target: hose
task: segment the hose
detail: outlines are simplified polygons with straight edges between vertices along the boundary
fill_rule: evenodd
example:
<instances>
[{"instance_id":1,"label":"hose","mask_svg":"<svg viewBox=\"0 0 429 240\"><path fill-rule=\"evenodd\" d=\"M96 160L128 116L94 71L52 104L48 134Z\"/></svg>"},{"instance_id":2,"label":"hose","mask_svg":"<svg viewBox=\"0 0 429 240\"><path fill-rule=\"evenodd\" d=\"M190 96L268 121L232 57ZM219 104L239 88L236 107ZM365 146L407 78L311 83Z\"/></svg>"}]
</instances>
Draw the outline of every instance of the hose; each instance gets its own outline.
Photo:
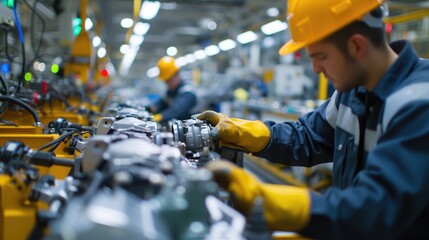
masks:
<instances>
[{"instance_id":1,"label":"hose","mask_svg":"<svg viewBox=\"0 0 429 240\"><path fill-rule=\"evenodd\" d=\"M0 95L0 101L7 101L12 102L22 107L28 111L33 117L36 125L40 125L41 121L36 111L27 104L24 102L14 97L6 96L4 96Z\"/></svg>"}]
</instances>

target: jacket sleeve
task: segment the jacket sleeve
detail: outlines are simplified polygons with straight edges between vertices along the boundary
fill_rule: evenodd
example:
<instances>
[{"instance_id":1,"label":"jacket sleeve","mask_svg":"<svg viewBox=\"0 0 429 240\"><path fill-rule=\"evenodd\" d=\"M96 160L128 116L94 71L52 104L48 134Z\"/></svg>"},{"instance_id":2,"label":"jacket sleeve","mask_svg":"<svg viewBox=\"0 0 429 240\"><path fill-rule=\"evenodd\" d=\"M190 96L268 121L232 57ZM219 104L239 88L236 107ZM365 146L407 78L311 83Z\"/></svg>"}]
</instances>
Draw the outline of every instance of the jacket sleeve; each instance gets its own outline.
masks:
<instances>
[{"instance_id":1,"label":"jacket sleeve","mask_svg":"<svg viewBox=\"0 0 429 240\"><path fill-rule=\"evenodd\" d=\"M161 98L157 100L153 105L155 108L155 112L152 113L158 113L162 111L168 107L168 105L166 101L164 100L166 99Z\"/></svg>"},{"instance_id":2,"label":"jacket sleeve","mask_svg":"<svg viewBox=\"0 0 429 240\"><path fill-rule=\"evenodd\" d=\"M269 127L271 134L270 142L264 150L254 155L265 158L271 162L297 166L311 166L332 161L333 155L334 129L329 122L327 118L335 118L337 100L335 93L330 99L320 106L314 111L303 116L296 122L288 122L276 123L268 120L264 123Z\"/></svg>"},{"instance_id":3,"label":"jacket sleeve","mask_svg":"<svg viewBox=\"0 0 429 240\"><path fill-rule=\"evenodd\" d=\"M307 236L325 239L393 239L406 230L415 235L425 233L427 238L427 230L429 219L429 152L428 148L429 128L427 121L429 117L429 103L425 101L404 107L397 113L386 131L380 138L376 147L368 153L366 167L356 175L352 186L344 190L332 188L322 195L312 194L311 199L312 204L310 222L302 233ZM420 222L422 218L426 219L421 225L415 224L416 220ZM409 238L414 239L409 234Z\"/></svg>"},{"instance_id":4,"label":"jacket sleeve","mask_svg":"<svg viewBox=\"0 0 429 240\"><path fill-rule=\"evenodd\" d=\"M196 95L192 92L187 92L189 91L182 93L181 93L177 95L174 99L174 100L169 107L160 112L161 113L163 117L162 121L164 122L168 121L172 119L184 119L188 117L189 117L191 109L196 105Z\"/></svg>"}]
</instances>

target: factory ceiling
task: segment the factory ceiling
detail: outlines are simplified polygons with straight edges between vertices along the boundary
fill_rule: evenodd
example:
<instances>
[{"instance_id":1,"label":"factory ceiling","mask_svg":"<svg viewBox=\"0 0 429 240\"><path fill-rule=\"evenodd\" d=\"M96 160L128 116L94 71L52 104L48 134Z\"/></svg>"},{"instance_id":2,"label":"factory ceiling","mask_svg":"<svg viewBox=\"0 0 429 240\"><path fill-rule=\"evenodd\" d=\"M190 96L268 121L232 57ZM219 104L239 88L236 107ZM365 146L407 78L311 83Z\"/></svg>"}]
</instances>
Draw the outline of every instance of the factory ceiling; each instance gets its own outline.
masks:
<instances>
[{"instance_id":1,"label":"factory ceiling","mask_svg":"<svg viewBox=\"0 0 429 240\"><path fill-rule=\"evenodd\" d=\"M183 56L226 39L235 39L239 34L249 30L260 32L261 25L277 19L285 21L286 1L281 0L159 0L160 8L155 17L149 20L142 19L134 10L136 2L140 4L148 0L88 0L88 15L99 27L92 35L96 34L100 36L106 48L109 58L118 71L125 54L120 52L120 47L125 44L129 44L132 33L132 28L121 28L121 19L130 18L136 22L147 23L151 26L146 33L129 71L136 77L145 75L148 69L155 66L157 60L166 54L166 49L173 45L177 50L177 56ZM45 20L46 26L45 41L44 46L47 52L54 54L49 47L56 42L68 46L60 40L63 33L59 30L61 20L47 14L42 14ZM415 0L390 0L388 2L391 13L395 15L405 11L411 11L424 8L429 8L429 1ZM79 8L79 1L57 0L26 0L30 3L38 2L43 3L39 8L44 5L51 10L51 15L60 11L66 12L73 8L76 13ZM268 13L268 9L277 9L277 13L273 12ZM67 49L63 47L63 55Z\"/></svg>"}]
</instances>

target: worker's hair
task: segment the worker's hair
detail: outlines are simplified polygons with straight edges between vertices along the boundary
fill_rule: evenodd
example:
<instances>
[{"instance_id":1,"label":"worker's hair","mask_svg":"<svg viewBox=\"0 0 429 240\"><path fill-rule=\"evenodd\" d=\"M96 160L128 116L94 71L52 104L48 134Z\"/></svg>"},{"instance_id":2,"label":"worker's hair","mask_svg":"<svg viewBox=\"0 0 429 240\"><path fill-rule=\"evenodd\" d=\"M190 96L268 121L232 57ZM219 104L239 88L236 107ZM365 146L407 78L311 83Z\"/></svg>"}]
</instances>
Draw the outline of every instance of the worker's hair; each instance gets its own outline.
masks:
<instances>
[{"instance_id":1,"label":"worker's hair","mask_svg":"<svg viewBox=\"0 0 429 240\"><path fill-rule=\"evenodd\" d=\"M375 28L368 26L365 22L361 21L355 21L350 24L342 28L336 32L324 39L325 42L329 42L335 44L344 55L348 57L348 52L347 45L348 39L354 34L360 34L369 39L370 42L377 48L386 48L386 42L385 31L384 27L382 28ZM377 8L370 13L373 17L382 18L382 13L380 8Z\"/></svg>"}]
</instances>

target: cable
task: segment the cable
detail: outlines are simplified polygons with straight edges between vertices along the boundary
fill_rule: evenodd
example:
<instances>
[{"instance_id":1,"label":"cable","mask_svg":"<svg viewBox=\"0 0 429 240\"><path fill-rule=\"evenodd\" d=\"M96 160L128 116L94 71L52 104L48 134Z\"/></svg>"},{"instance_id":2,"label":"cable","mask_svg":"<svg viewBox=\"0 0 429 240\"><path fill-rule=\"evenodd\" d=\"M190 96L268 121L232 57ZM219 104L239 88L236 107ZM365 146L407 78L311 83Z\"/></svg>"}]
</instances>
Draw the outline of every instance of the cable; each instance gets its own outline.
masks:
<instances>
[{"instance_id":1,"label":"cable","mask_svg":"<svg viewBox=\"0 0 429 240\"><path fill-rule=\"evenodd\" d=\"M3 90L2 94L7 95L9 95L9 87L7 82L0 74L0 80L2 85L4 89L4 92Z\"/></svg>"},{"instance_id":2,"label":"cable","mask_svg":"<svg viewBox=\"0 0 429 240\"><path fill-rule=\"evenodd\" d=\"M8 96L1 96L0 94L0 100L12 102L22 107L28 111L33 117L35 121L35 124L38 125L42 122L41 121L37 113L34 109L24 102L14 97Z\"/></svg>"},{"instance_id":3,"label":"cable","mask_svg":"<svg viewBox=\"0 0 429 240\"><path fill-rule=\"evenodd\" d=\"M5 52L6 58L10 61L14 60L13 59L9 54L8 47L8 31L9 33L8 29L10 28L6 27L5 28L5 32L4 37L5 35L4 39L5 43Z\"/></svg>"},{"instance_id":4,"label":"cable","mask_svg":"<svg viewBox=\"0 0 429 240\"><path fill-rule=\"evenodd\" d=\"M24 78L26 65L25 52L25 44L24 37L22 32L22 28L16 11L16 1L15 1L12 9L14 14L16 25L18 32L20 40L22 53L22 62L21 75L19 78L18 85L16 91L17 94L20 90L20 87L22 84Z\"/></svg>"},{"instance_id":5,"label":"cable","mask_svg":"<svg viewBox=\"0 0 429 240\"><path fill-rule=\"evenodd\" d=\"M35 151L38 152L42 150L55 145L62 142L64 139L72 135L73 133L78 132L80 132L75 129L68 129L65 131L70 130L72 130L65 133L58 138L53 141L50 142L42 146L38 149ZM55 150L54 148L53 150Z\"/></svg>"},{"instance_id":6,"label":"cable","mask_svg":"<svg viewBox=\"0 0 429 240\"><path fill-rule=\"evenodd\" d=\"M0 74L0 80L3 87L3 91L1 93L4 95L9 95L9 87L7 82ZM7 104L3 103L1 104L0 105L0 114L3 113L6 106L6 105Z\"/></svg>"},{"instance_id":7,"label":"cable","mask_svg":"<svg viewBox=\"0 0 429 240\"><path fill-rule=\"evenodd\" d=\"M32 6L26 1L28 0L23 0L26 5L32 10L30 25L31 33L30 31L31 45L34 56L32 60L28 63L27 69L31 67L32 63L39 57L39 53L43 42L43 37L45 30L45 23L42 17L36 10L36 6L39 1L40 0L35 0ZM42 28L40 34L40 38L39 43L36 50L35 44L34 35L34 28L35 30L34 23L35 23L34 18L35 14L39 18L42 24Z\"/></svg>"},{"instance_id":8,"label":"cable","mask_svg":"<svg viewBox=\"0 0 429 240\"><path fill-rule=\"evenodd\" d=\"M0 119L0 122L4 123L9 126L13 126L17 127L19 125L16 125L16 124L5 119Z\"/></svg>"}]
</instances>

